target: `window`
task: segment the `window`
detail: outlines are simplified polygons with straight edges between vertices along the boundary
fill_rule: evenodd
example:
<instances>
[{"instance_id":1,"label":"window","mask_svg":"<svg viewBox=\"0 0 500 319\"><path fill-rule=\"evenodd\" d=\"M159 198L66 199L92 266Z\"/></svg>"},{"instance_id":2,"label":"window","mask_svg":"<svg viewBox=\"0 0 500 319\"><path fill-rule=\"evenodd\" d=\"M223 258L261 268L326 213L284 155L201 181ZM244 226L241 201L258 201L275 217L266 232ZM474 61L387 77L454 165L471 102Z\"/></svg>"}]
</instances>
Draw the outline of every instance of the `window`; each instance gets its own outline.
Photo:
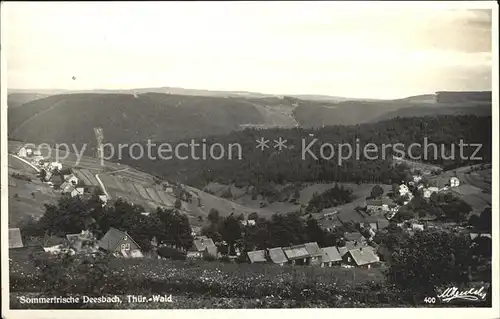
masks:
<instances>
[{"instance_id":1,"label":"window","mask_svg":"<svg viewBox=\"0 0 500 319\"><path fill-rule=\"evenodd\" d=\"M130 250L130 244L128 243L124 243L126 244L121 244L121 250Z\"/></svg>"}]
</instances>

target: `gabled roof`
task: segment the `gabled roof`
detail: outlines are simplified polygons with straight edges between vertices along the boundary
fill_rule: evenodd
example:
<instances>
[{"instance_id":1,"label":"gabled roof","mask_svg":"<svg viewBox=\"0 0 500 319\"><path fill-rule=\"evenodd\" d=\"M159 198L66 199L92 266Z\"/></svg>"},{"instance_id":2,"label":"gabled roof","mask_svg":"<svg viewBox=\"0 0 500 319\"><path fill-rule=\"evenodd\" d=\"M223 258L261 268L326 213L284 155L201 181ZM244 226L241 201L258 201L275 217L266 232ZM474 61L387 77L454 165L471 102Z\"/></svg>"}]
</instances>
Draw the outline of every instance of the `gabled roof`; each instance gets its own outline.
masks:
<instances>
[{"instance_id":1,"label":"gabled roof","mask_svg":"<svg viewBox=\"0 0 500 319\"><path fill-rule=\"evenodd\" d=\"M101 240L99 242L98 246L102 249L109 251L114 251L118 246L118 245L123 238L126 237L128 238L139 247L140 247L128 234L119 230L115 228L111 227Z\"/></svg>"},{"instance_id":2,"label":"gabled roof","mask_svg":"<svg viewBox=\"0 0 500 319\"><path fill-rule=\"evenodd\" d=\"M306 248L305 245L296 245L294 246L282 248L286 256L289 260L301 259L305 258L310 257L309 253Z\"/></svg>"},{"instance_id":3,"label":"gabled roof","mask_svg":"<svg viewBox=\"0 0 500 319\"><path fill-rule=\"evenodd\" d=\"M329 247L321 248L322 252L322 262L335 262L340 261L343 259L342 258L337 248L338 247L333 246Z\"/></svg>"},{"instance_id":4,"label":"gabled roof","mask_svg":"<svg viewBox=\"0 0 500 319\"><path fill-rule=\"evenodd\" d=\"M269 257L273 263L280 264L286 262L287 262L287 258L281 247L277 248L273 248L269 249Z\"/></svg>"},{"instance_id":5,"label":"gabled roof","mask_svg":"<svg viewBox=\"0 0 500 319\"><path fill-rule=\"evenodd\" d=\"M379 260L378 256L376 256L372 249L369 249L364 248L360 249L348 250L353 259L355 263L359 266L360 266L373 263L380 261Z\"/></svg>"},{"instance_id":6,"label":"gabled roof","mask_svg":"<svg viewBox=\"0 0 500 319\"><path fill-rule=\"evenodd\" d=\"M304 244L306 249L310 256L311 257L318 257L322 256L322 252L320 248L316 242L311 242Z\"/></svg>"},{"instance_id":7,"label":"gabled roof","mask_svg":"<svg viewBox=\"0 0 500 319\"><path fill-rule=\"evenodd\" d=\"M362 247L367 247L367 244L363 241L346 241L345 246L347 250L358 249Z\"/></svg>"},{"instance_id":8,"label":"gabled roof","mask_svg":"<svg viewBox=\"0 0 500 319\"><path fill-rule=\"evenodd\" d=\"M262 262L266 262L266 255L265 250L259 250L255 251L251 251L247 252L248 257L251 262L251 263Z\"/></svg>"},{"instance_id":9,"label":"gabled roof","mask_svg":"<svg viewBox=\"0 0 500 319\"><path fill-rule=\"evenodd\" d=\"M18 228L9 228L9 233L8 231L9 237L9 248L19 248L23 247L22 237L21 236L20 229Z\"/></svg>"},{"instance_id":10,"label":"gabled roof","mask_svg":"<svg viewBox=\"0 0 500 319\"><path fill-rule=\"evenodd\" d=\"M343 246L341 247L337 247L338 250L340 255L343 257L349 250L347 246Z\"/></svg>"},{"instance_id":11,"label":"gabled roof","mask_svg":"<svg viewBox=\"0 0 500 319\"><path fill-rule=\"evenodd\" d=\"M212 239L205 236L200 236L202 237L198 237L193 240L193 245L191 249L191 251L196 251L201 252L205 251L207 247L215 247L215 245Z\"/></svg>"}]
</instances>

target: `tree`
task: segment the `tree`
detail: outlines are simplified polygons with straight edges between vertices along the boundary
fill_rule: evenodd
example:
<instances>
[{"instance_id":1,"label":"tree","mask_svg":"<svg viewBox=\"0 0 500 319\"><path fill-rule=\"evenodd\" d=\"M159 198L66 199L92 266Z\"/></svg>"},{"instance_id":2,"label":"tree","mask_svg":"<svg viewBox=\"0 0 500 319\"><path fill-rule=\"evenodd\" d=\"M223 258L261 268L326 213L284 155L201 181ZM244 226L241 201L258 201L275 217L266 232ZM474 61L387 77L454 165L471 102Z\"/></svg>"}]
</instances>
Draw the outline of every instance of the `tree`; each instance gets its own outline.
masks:
<instances>
[{"instance_id":1,"label":"tree","mask_svg":"<svg viewBox=\"0 0 500 319\"><path fill-rule=\"evenodd\" d=\"M376 185L372 188L371 193L371 197L374 198L378 198L383 195L384 191L382 187L380 185Z\"/></svg>"},{"instance_id":2,"label":"tree","mask_svg":"<svg viewBox=\"0 0 500 319\"><path fill-rule=\"evenodd\" d=\"M309 241L313 242L317 242L322 247L326 246L327 240L326 234L325 233L323 229L319 226L318 221L314 218L309 218L307 221L306 232L308 240Z\"/></svg>"},{"instance_id":3,"label":"tree","mask_svg":"<svg viewBox=\"0 0 500 319\"><path fill-rule=\"evenodd\" d=\"M220 219L220 215L218 210L214 208L211 208L208 215L207 219L213 224L216 225L219 223Z\"/></svg>"},{"instance_id":4,"label":"tree","mask_svg":"<svg viewBox=\"0 0 500 319\"><path fill-rule=\"evenodd\" d=\"M229 254L235 254L234 246L237 240L242 239L242 226L240 222L237 218L236 219L232 213L231 215L226 217L222 222L220 228L220 233L222 236L223 240L227 242L229 246Z\"/></svg>"},{"instance_id":5,"label":"tree","mask_svg":"<svg viewBox=\"0 0 500 319\"><path fill-rule=\"evenodd\" d=\"M391 283L403 290L410 292L418 297L434 295L435 289L444 285L451 284L460 284L468 281L468 272L469 268L475 265L474 260L472 255L471 242L468 237L444 232L435 232L423 231L406 238L406 243L404 243L397 249L392 249L392 258L390 267L387 273L388 279Z\"/></svg>"}]
</instances>

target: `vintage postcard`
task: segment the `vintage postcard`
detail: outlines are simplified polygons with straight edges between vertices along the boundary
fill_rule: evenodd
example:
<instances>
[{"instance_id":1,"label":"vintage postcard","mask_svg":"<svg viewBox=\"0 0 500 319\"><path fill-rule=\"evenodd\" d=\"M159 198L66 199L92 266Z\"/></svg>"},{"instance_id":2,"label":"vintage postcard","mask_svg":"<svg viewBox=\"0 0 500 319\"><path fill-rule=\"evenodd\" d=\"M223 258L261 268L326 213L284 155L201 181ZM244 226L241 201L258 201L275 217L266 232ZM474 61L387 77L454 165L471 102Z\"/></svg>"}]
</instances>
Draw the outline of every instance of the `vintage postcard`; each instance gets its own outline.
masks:
<instances>
[{"instance_id":1,"label":"vintage postcard","mask_svg":"<svg viewBox=\"0 0 500 319\"><path fill-rule=\"evenodd\" d=\"M2 318L185 317L229 318L262 316L399 317L500 318L498 274L499 217L498 190L498 5L494 2L469 1L393 2L260 2L3 2L1 8L1 89Z\"/></svg>"}]
</instances>

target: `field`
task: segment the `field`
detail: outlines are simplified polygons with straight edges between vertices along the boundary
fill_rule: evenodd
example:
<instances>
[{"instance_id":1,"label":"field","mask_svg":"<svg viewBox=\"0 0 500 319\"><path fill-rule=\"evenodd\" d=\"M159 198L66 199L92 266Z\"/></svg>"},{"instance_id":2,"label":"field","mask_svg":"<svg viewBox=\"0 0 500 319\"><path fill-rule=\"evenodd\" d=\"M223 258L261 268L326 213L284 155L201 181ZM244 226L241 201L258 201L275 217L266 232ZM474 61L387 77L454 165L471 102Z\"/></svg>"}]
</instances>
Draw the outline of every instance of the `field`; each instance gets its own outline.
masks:
<instances>
[{"instance_id":1,"label":"field","mask_svg":"<svg viewBox=\"0 0 500 319\"><path fill-rule=\"evenodd\" d=\"M123 290L130 294L173 294L173 303L169 305L163 304L151 303L145 308L202 308L204 303L206 308L218 308L303 307L342 307L352 306L364 298L373 298L373 302L397 303L388 296L383 294L380 285L384 285L385 279L380 269L361 269L327 268L292 266L280 266L265 264L228 264L217 262L191 261L176 261L149 259L134 260L112 259L108 267L107 276L94 283L103 295L122 295ZM13 260L11 267L11 296L17 296L21 293L39 295L41 283L33 264L29 261ZM66 293L73 295L87 294L91 279L84 278L84 284L72 285L84 274L68 273L69 281L64 283ZM188 297L190 302L183 305L178 303ZM116 307L111 304L102 307Z\"/></svg>"},{"instance_id":2,"label":"field","mask_svg":"<svg viewBox=\"0 0 500 319\"><path fill-rule=\"evenodd\" d=\"M32 167L14 157L9 156L8 167L8 181L9 215L9 227L18 227L20 222L27 218L31 218L38 219L44 214L44 204L52 203L57 199L58 195L47 185L41 182L37 177ZM32 181L23 180L10 176L15 173L30 177Z\"/></svg>"}]
</instances>

